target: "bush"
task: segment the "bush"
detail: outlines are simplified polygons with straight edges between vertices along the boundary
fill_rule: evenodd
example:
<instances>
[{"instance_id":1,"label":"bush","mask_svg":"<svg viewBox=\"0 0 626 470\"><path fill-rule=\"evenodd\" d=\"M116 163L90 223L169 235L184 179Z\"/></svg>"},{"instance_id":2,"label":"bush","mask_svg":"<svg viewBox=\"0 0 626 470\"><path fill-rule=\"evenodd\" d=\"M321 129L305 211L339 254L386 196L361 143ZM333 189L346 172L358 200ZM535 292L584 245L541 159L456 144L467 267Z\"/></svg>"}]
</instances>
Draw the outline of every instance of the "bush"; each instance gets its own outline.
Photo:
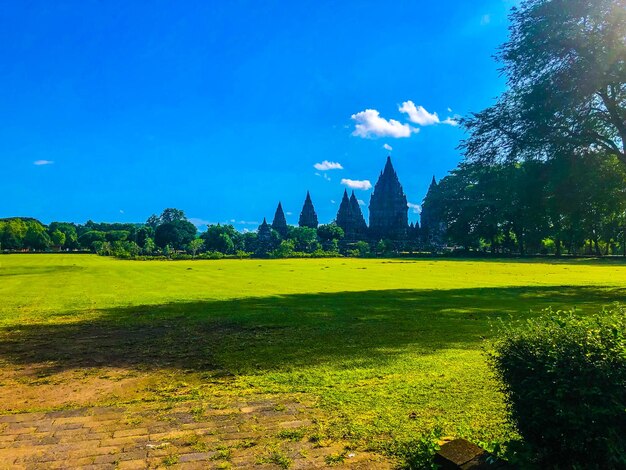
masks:
<instances>
[{"instance_id":1,"label":"bush","mask_svg":"<svg viewBox=\"0 0 626 470\"><path fill-rule=\"evenodd\" d=\"M626 325L625 310L618 306L591 317L581 317L572 312L548 313L538 319L529 321L523 326L516 325L505 328L489 353L489 360L502 382L511 417L533 458L543 468L624 468L626 464L626 440L623 435L626 430Z\"/></svg>"}]
</instances>

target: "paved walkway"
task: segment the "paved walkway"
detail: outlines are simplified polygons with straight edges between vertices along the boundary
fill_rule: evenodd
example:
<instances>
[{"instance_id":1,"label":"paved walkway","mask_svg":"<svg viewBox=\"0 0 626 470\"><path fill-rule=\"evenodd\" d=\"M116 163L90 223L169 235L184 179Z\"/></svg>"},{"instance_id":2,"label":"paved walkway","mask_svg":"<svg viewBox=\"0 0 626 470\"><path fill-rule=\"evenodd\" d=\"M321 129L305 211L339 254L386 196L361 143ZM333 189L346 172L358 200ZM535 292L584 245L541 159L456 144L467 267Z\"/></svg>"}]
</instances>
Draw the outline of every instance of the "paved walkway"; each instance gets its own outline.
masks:
<instances>
[{"instance_id":1,"label":"paved walkway","mask_svg":"<svg viewBox=\"0 0 626 470\"><path fill-rule=\"evenodd\" d=\"M338 468L371 469L391 468L390 464L379 456L362 452L346 450L342 443L324 443L316 439L310 411L300 404L283 405L267 399L255 402L241 403L226 409L203 409L201 404L195 408L188 403L165 409L143 404L140 411L117 407L95 407L40 413L28 413L0 416L0 468L52 469L61 468L134 469L161 468L292 468L296 469L333 467Z\"/></svg>"}]
</instances>

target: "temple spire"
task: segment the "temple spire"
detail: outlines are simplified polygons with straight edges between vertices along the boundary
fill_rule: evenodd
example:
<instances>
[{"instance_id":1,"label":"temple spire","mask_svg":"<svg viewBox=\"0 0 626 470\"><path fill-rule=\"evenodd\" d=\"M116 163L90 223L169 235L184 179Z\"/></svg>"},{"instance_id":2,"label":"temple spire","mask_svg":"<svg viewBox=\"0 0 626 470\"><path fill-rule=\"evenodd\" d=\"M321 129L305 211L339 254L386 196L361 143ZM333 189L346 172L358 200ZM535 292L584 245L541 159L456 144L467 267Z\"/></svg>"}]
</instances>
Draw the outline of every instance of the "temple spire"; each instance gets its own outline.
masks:
<instances>
[{"instance_id":1,"label":"temple spire","mask_svg":"<svg viewBox=\"0 0 626 470\"><path fill-rule=\"evenodd\" d=\"M408 211L407 200L390 158L388 155L384 169L375 186L371 198L369 207L370 211L370 227L369 225L370 236L375 239L405 240L407 236L408 226Z\"/></svg>"},{"instance_id":2,"label":"temple spire","mask_svg":"<svg viewBox=\"0 0 626 470\"><path fill-rule=\"evenodd\" d=\"M308 190L305 200L299 219L299 226L302 227L317 228L318 224L318 219L310 195Z\"/></svg>"},{"instance_id":3,"label":"temple spire","mask_svg":"<svg viewBox=\"0 0 626 470\"><path fill-rule=\"evenodd\" d=\"M284 212L282 206L281 202L279 202L276 210L272 224L272 228L278 232L283 238L287 236L288 228Z\"/></svg>"}]
</instances>

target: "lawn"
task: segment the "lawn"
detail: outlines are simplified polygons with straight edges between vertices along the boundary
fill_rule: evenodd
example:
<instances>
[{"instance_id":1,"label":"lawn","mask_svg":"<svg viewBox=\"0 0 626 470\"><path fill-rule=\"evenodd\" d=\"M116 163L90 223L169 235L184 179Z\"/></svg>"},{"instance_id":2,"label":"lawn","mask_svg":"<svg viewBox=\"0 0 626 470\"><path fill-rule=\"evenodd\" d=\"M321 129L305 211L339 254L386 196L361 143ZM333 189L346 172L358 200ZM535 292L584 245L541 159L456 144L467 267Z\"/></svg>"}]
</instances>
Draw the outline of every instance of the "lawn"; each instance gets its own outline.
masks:
<instances>
[{"instance_id":1,"label":"lawn","mask_svg":"<svg viewBox=\"0 0 626 470\"><path fill-rule=\"evenodd\" d=\"M312 439L344 440L361 449L398 453L398 447L436 429L446 436L463 436L478 441L505 441L515 435L507 424L503 401L485 363L482 348L500 320L522 319L548 308L576 308L591 312L624 298L626 291L626 264L613 261L380 260L346 259L185 261L124 261L92 255L53 255L0 255L0 414L121 404L135 409L173 403L212 407L229 400L271 395L310 404L315 409L314 428L303 430Z\"/></svg>"}]
</instances>

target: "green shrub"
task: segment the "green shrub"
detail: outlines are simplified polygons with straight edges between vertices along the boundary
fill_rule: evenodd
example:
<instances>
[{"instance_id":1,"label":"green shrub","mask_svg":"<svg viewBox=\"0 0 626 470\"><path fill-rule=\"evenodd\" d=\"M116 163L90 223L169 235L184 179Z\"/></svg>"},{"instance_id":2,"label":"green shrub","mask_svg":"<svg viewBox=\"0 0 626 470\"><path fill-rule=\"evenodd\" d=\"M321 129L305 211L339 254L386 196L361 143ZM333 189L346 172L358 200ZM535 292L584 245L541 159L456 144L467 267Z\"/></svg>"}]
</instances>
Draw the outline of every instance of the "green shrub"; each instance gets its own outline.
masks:
<instances>
[{"instance_id":1,"label":"green shrub","mask_svg":"<svg viewBox=\"0 0 626 470\"><path fill-rule=\"evenodd\" d=\"M511 417L535 462L544 468L626 468L626 327L625 308L617 306L598 315L582 317L570 312L547 313L538 319L504 328L489 354L489 360L502 382Z\"/></svg>"}]
</instances>

